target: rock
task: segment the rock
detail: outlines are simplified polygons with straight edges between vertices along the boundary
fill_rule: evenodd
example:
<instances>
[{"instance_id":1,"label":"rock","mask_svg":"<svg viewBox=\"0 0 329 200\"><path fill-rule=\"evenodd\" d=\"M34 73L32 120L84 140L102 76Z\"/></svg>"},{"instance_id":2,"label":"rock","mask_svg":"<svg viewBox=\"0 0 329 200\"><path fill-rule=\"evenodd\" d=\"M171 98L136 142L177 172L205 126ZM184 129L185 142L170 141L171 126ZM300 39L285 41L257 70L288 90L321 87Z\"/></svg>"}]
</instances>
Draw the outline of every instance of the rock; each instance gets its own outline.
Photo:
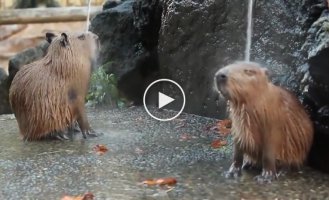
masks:
<instances>
[{"instance_id":1,"label":"rock","mask_svg":"<svg viewBox=\"0 0 329 200\"><path fill-rule=\"evenodd\" d=\"M35 61L43 57L46 53L46 51L49 45L48 42L43 42L41 43L35 47L31 48L29 48L20 53L16 54L14 57L9 60L9 68L8 66L9 75L0 80L4 80L0 82L0 114L4 114L11 113L11 110L9 102L9 96L8 96L11 83L18 70L23 66L30 63Z\"/></svg>"},{"instance_id":2,"label":"rock","mask_svg":"<svg viewBox=\"0 0 329 200\"><path fill-rule=\"evenodd\" d=\"M106 1L103 5L103 10L105 10L116 7L117 6L121 3L122 3L121 0L110 0Z\"/></svg>"},{"instance_id":3,"label":"rock","mask_svg":"<svg viewBox=\"0 0 329 200\"><path fill-rule=\"evenodd\" d=\"M8 95L8 87L7 80L8 76L3 68L0 67L0 114L7 114L11 113L11 112Z\"/></svg>"},{"instance_id":4,"label":"rock","mask_svg":"<svg viewBox=\"0 0 329 200\"><path fill-rule=\"evenodd\" d=\"M4 81L8 76L5 70L0 66L0 83L1 85L2 81Z\"/></svg>"},{"instance_id":5,"label":"rock","mask_svg":"<svg viewBox=\"0 0 329 200\"><path fill-rule=\"evenodd\" d=\"M185 111L206 116L219 117L225 117L226 103L213 91L213 75L220 67L237 60L244 59L247 17L247 1L242 2L237 0L227 1L222 0L212 1L189 1L167 0L164 5L162 22L159 39L159 55L161 76L170 78L179 82L182 86L186 94L187 102ZM286 1L280 0L278 1L257 1L254 7L253 32L251 55L251 60L263 63L273 71L275 81L298 92L299 81L303 77L303 73L294 74L298 66L306 62L302 54L298 52L304 41L303 33L301 35L302 21L295 21L300 15L301 4L299 0Z\"/></svg>"},{"instance_id":6,"label":"rock","mask_svg":"<svg viewBox=\"0 0 329 200\"><path fill-rule=\"evenodd\" d=\"M155 44L148 45L150 44L141 39L141 36L147 31L143 31L141 27L136 28L136 24L142 24L136 22L136 15L149 18L153 17L152 15L142 16L142 13L136 10L140 8L139 1L128 0L121 3L119 2L117 6L103 10L104 11L95 16L91 23L90 30L98 35L101 43L102 44L99 59L100 64L104 66L107 73L114 73L118 79L118 88L125 96L136 104L142 103L142 97L145 89L150 82L155 79L158 66L157 57L157 52L155 47L149 47ZM112 4L113 1L109 1L104 4ZM142 27L148 27L145 23ZM149 1L151 5L154 1ZM133 5L136 4L133 11ZM160 24L160 17L158 17L159 22ZM153 22L151 18L149 21ZM148 38L147 41L151 41Z\"/></svg>"},{"instance_id":7,"label":"rock","mask_svg":"<svg viewBox=\"0 0 329 200\"><path fill-rule=\"evenodd\" d=\"M305 77L306 86L303 95L303 104L307 107L314 122L315 134L314 143L311 150L309 160L309 164L313 167L329 173L329 159L328 155L329 151L329 95L328 97L329 89L329 80L327 76L329 72L329 11L325 10L316 22L314 22L308 32L307 39L304 46L308 53L308 69L309 73L307 77Z\"/></svg>"},{"instance_id":8,"label":"rock","mask_svg":"<svg viewBox=\"0 0 329 200\"><path fill-rule=\"evenodd\" d=\"M34 8L44 5L42 6L49 7L58 7L61 5L55 0L16 0L15 6L13 7L18 8Z\"/></svg>"},{"instance_id":9,"label":"rock","mask_svg":"<svg viewBox=\"0 0 329 200\"><path fill-rule=\"evenodd\" d=\"M9 69L8 67L9 75L8 80L10 84L17 72L20 68L21 67L25 65L33 62L45 56L47 48L48 48L49 44L48 42L43 42L41 43L35 47L29 48L17 54L12 58L9 61Z\"/></svg>"}]
</instances>

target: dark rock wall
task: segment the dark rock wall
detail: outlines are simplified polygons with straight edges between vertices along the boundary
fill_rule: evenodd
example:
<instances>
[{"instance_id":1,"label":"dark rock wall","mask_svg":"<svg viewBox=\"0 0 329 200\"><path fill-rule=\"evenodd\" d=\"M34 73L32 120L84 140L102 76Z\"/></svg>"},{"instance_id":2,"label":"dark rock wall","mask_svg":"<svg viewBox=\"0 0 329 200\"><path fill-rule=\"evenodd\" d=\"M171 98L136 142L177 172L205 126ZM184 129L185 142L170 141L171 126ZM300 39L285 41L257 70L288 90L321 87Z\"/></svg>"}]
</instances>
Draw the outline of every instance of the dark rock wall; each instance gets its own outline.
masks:
<instances>
[{"instance_id":1,"label":"dark rock wall","mask_svg":"<svg viewBox=\"0 0 329 200\"><path fill-rule=\"evenodd\" d=\"M213 74L221 67L234 61L244 59L244 55L246 39L247 11L247 1L228 0L206 1L194 1L166 0L164 6L159 41L159 55L161 76L178 81L186 92L187 102L185 112L220 118L225 115L225 102L216 95L213 90ZM306 62L306 58L300 50L305 40L305 31L303 31L304 19L306 15L301 12L303 4L298 0L287 1L283 0L274 0L262 1L256 0L254 4L253 19L253 34L251 52L251 60L259 62L271 69L275 83L285 86L297 93L300 92L299 83L304 75L303 71L298 70L298 67Z\"/></svg>"},{"instance_id":2,"label":"dark rock wall","mask_svg":"<svg viewBox=\"0 0 329 200\"><path fill-rule=\"evenodd\" d=\"M213 91L213 76L219 67L234 61L243 59L243 55L245 39L245 27L246 5L245 1L234 0L200 1L174 1L169 0L164 5L163 17L160 31L159 46L160 69L162 77L172 79L178 82L182 87L186 95L186 104L185 111L191 113L208 116L223 117L225 114L225 109L226 103ZM167 92L170 94L170 88Z\"/></svg>"},{"instance_id":3,"label":"dark rock wall","mask_svg":"<svg viewBox=\"0 0 329 200\"><path fill-rule=\"evenodd\" d=\"M12 81L14 77L20 68L21 67L25 65L33 62L45 56L49 43L47 42L41 42L40 44L35 47L31 48L29 48L19 53L12 57L9 61L8 72L9 70L9 76L3 73L4 75L0 77L0 114L7 114L12 113L11 108L9 102L9 89ZM0 73L1 75L1 70Z\"/></svg>"},{"instance_id":4,"label":"dark rock wall","mask_svg":"<svg viewBox=\"0 0 329 200\"><path fill-rule=\"evenodd\" d=\"M304 20L308 14L302 12L303 5L300 0L292 0L288 1L282 0L270 0L264 1L256 0L253 16L254 20L251 56L251 60L262 63L270 69L273 75L273 80L275 84L288 88L296 94L300 94L300 89L299 87L300 81L304 75L303 71L298 70L298 67L306 63L306 57L302 49L306 36L306 32L304 29Z\"/></svg>"},{"instance_id":5,"label":"dark rock wall","mask_svg":"<svg viewBox=\"0 0 329 200\"><path fill-rule=\"evenodd\" d=\"M122 94L132 101L136 104L141 104L143 93L148 84L157 77L158 65L158 59L156 47L158 30L161 23L161 8L158 0L148 1L143 1L125 0L127 1L117 2L111 6L104 6L105 10L93 19L91 25L90 30L98 35L102 46L100 54L100 64L103 65L108 73L114 73L118 78L118 86Z\"/></svg>"},{"instance_id":6,"label":"dark rock wall","mask_svg":"<svg viewBox=\"0 0 329 200\"><path fill-rule=\"evenodd\" d=\"M308 62L308 74L305 76L303 85L305 85L302 97L303 103L308 110L314 122L315 136L313 146L310 153L309 162L310 165L325 172L329 172L329 98L329 81L328 77L329 73L329 11L327 6L324 7L316 3L317 13L320 8L324 8L319 18L313 23L308 31L308 36L304 46L304 48L307 52Z\"/></svg>"},{"instance_id":7,"label":"dark rock wall","mask_svg":"<svg viewBox=\"0 0 329 200\"><path fill-rule=\"evenodd\" d=\"M8 76L4 70L0 67L0 114L6 114L11 113L11 110L9 105L8 92Z\"/></svg>"}]
</instances>

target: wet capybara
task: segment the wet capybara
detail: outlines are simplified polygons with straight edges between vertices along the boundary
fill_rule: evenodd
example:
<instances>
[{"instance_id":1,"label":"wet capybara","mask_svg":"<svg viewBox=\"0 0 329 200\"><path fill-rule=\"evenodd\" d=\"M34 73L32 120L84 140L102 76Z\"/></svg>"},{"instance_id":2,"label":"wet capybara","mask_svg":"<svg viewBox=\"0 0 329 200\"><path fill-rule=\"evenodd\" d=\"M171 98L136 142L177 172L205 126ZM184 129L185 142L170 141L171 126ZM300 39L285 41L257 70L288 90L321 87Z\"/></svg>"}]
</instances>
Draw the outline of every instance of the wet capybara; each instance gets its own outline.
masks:
<instances>
[{"instance_id":1,"label":"wet capybara","mask_svg":"<svg viewBox=\"0 0 329 200\"><path fill-rule=\"evenodd\" d=\"M46 38L49 43L48 51L44 58L30 64L24 66L18 71L13 80L10 88L9 95L10 103L18 123L20 131L25 140L36 140L53 136L61 136L62 132L66 130L70 127L77 121L84 138L88 135L95 136L88 122L85 110L85 98L88 90L92 64L97 56L98 46L98 37L94 34L90 32L84 33L62 33L58 36L53 33L46 33Z\"/></svg>"},{"instance_id":2,"label":"wet capybara","mask_svg":"<svg viewBox=\"0 0 329 200\"><path fill-rule=\"evenodd\" d=\"M285 89L275 85L268 79L268 70L256 63L250 62L238 62L220 69L215 75L215 84L218 90L229 102L229 112L232 123L232 130L234 145L233 163L226 175L229 177L240 175L242 166L260 166L263 172L254 178L260 183L270 182L277 177L277 172L280 167L297 168L304 164L309 152L313 139L313 125L308 115L296 96Z\"/></svg>"}]
</instances>

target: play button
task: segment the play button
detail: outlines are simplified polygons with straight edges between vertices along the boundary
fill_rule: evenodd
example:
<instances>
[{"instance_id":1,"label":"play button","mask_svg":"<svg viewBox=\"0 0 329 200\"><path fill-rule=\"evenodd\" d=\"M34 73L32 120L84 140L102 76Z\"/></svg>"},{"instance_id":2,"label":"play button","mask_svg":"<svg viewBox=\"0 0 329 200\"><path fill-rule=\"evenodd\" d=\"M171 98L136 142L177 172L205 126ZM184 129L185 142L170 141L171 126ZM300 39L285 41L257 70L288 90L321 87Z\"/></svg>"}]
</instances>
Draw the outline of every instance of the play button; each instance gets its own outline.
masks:
<instances>
[{"instance_id":1,"label":"play button","mask_svg":"<svg viewBox=\"0 0 329 200\"><path fill-rule=\"evenodd\" d=\"M159 109L174 101L175 99L172 98L160 92L158 94L158 107Z\"/></svg>"},{"instance_id":2,"label":"play button","mask_svg":"<svg viewBox=\"0 0 329 200\"><path fill-rule=\"evenodd\" d=\"M183 110L185 106L185 96L184 92L182 88L179 84L172 80L168 79L160 79L151 83L146 89L144 93L143 99L144 107L147 113L153 118L160 121L169 121L174 119L180 115Z\"/></svg>"}]
</instances>

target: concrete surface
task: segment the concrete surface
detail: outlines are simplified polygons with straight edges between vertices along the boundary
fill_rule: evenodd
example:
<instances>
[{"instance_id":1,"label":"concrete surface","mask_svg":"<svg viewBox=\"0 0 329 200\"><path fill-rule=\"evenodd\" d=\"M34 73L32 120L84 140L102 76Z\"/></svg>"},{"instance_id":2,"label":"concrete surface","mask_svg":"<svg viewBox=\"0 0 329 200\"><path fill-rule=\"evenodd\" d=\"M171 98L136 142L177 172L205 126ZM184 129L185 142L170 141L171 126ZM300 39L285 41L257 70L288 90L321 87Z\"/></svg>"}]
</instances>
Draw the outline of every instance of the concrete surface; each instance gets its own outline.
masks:
<instances>
[{"instance_id":1,"label":"concrete surface","mask_svg":"<svg viewBox=\"0 0 329 200\"><path fill-rule=\"evenodd\" d=\"M105 133L101 137L85 140L78 134L73 141L57 141L23 142L19 134L16 121L12 115L0 115L1 138L0 143L0 199L10 200L35 199L59 200L65 195L81 195L87 192L91 192L95 195L95 199L123 200L180 199L189 200L238 199L329 199L329 175L325 175L307 168L300 172L290 173L279 178L279 180L269 185L259 185L252 179L256 172L244 172L242 177L238 179L225 179L222 174L229 167L231 154L229 146L219 149L213 149L210 144L219 134L206 128L214 124L216 120L192 115L183 114L177 119L170 122L158 122L149 117L142 107L135 107L118 110L100 109L90 109L88 114L91 124L96 131ZM176 186L168 191L163 188L141 186L140 182L150 178L161 178L163 177L175 177L178 182ZM91 149L99 143L108 146L109 151L103 155L98 155ZM182 140L182 134L186 133L192 137L188 140Z\"/></svg>"}]
</instances>

